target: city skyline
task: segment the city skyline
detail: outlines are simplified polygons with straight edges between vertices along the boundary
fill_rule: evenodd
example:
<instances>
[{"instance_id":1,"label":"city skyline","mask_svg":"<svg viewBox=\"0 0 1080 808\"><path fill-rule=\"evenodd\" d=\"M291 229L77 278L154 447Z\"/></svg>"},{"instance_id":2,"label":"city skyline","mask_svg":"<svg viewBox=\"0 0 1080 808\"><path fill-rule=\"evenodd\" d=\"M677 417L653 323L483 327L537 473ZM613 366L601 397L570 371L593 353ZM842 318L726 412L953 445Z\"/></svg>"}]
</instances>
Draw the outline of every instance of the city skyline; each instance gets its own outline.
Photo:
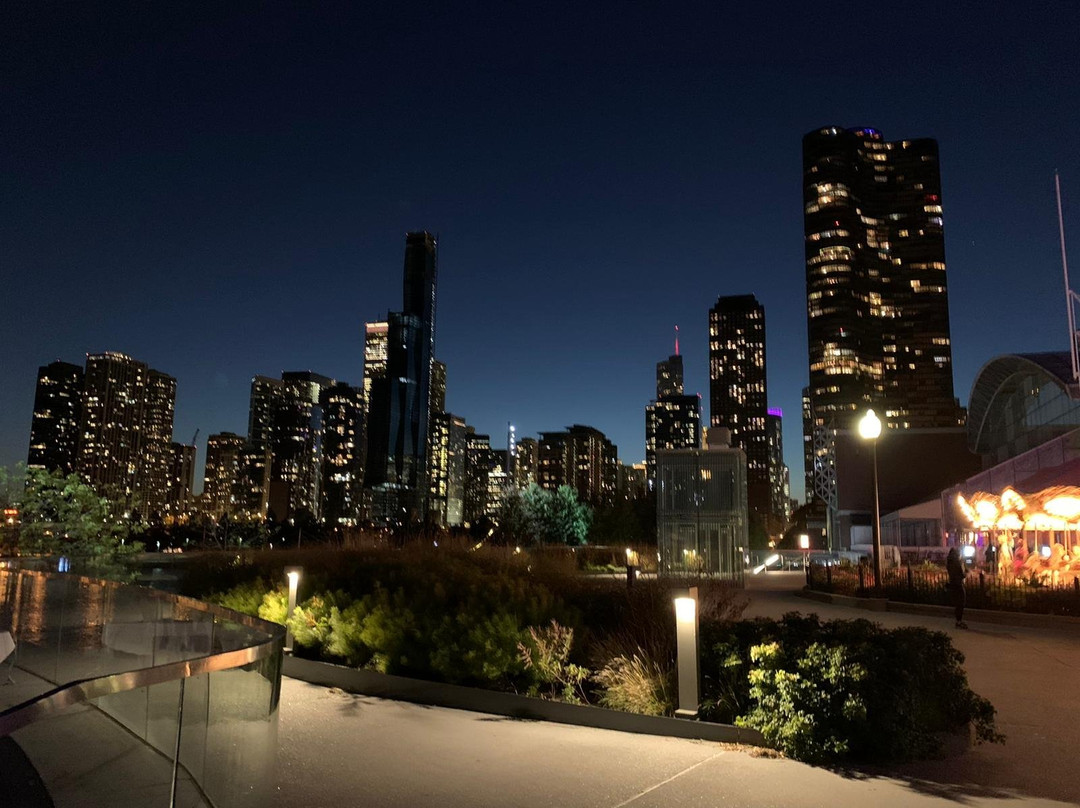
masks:
<instances>
[{"instance_id":1,"label":"city skyline","mask_svg":"<svg viewBox=\"0 0 1080 808\"><path fill-rule=\"evenodd\" d=\"M252 24L231 13L159 29L145 14L122 22L66 19L71 49L61 58L38 20L12 54L49 70L16 72L2 93L20 127L3 124L12 180L3 193L11 213L4 262L10 305L1 328L7 383L0 392L0 465L26 459L37 367L106 350L134 355L178 379L174 439L245 429L251 377L305 369L356 385L362 383L363 323L378 321L400 296L400 242L405 231L426 229L440 236L439 358L447 364L447 408L489 435L502 435L509 420L524 437L582 422L605 432L628 464L644 458L643 408L653 396L655 360L669 351L671 326L680 325L688 390L707 390L707 311L718 295L755 294L769 312L769 405L786 411L784 440L795 496L801 496L800 392L806 380L806 324L800 176L800 138L819 126L874 126L892 139L934 137L940 146L956 397L965 405L978 367L1000 353L1063 349L1067 346L1052 170L1062 170L1066 235L1074 255L1080 211L1076 77L1068 70L1067 32L1080 24L1077 10L1063 4L1018 14L1004 5L975 17L938 9L934 26L918 21L926 65L889 41L864 54L861 24L827 13L814 27L836 48L820 63L793 31L764 29L788 55L771 64L737 43L719 58L712 38L721 16L705 14L695 34L689 12L653 43L639 11L616 19L612 46L580 47L605 15L586 10L579 30L536 19L525 50L551 54L534 62L516 56L510 41L469 33L469 19L432 18L417 27L429 54L359 76L406 40L390 19L373 20L356 60L348 37L357 19L294 22L285 11ZM208 33L223 27L233 33L249 67L224 76L224 53ZM281 42L295 49L296 60L273 70ZM505 68L501 77L477 71L480 55ZM409 126L416 109L427 101L429 128ZM304 94L337 68L339 77L309 99ZM48 298L48 320L30 303ZM733 32L750 20L723 18ZM678 41L677 60L664 53Z\"/></svg>"}]
</instances>

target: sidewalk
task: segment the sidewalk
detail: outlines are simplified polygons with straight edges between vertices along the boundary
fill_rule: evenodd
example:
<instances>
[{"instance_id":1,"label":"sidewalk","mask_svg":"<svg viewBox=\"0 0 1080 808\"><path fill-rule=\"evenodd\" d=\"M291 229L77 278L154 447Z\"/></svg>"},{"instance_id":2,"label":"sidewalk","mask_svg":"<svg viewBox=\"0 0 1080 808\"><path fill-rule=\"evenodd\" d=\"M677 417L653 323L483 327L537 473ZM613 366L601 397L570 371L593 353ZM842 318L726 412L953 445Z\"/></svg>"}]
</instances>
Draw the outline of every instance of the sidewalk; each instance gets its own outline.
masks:
<instances>
[{"instance_id":1,"label":"sidewalk","mask_svg":"<svg viewBox=\"0 0 1080 808\"><path fill-rule=\"evenodd\" d=\"M889 627L915 625L946 632L966 658L965 666L972 689L989 699L997 709L998 728L1008 736L1005 745L979 745L963 756L945 761L925 762L890 768L891 775L928 781L923 787L929 794L936 787L948 790L962 789L973 793L1012 790L1029 796L1080 802L1080 773L1073 762L1080 743L1080 627L1038 628L971 623L968 630L955 629L952 618L864 610L808 600L795 594L805 581L802 573L772 573L747 579L750 603L743 617L765 616L778 617L787 612L817 613L824 619L868 619Z\"/></svg>"}]
</instances>

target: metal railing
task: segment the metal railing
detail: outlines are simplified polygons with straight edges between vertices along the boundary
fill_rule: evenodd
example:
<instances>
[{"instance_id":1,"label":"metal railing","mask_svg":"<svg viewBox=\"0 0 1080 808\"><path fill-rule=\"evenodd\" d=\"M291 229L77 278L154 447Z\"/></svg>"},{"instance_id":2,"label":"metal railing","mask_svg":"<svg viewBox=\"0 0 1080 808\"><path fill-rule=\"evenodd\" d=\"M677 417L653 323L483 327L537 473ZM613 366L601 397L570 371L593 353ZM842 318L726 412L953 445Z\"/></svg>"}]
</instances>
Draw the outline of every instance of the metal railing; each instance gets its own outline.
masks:
<instances>
[{"instance_id":1,"label":"metal railing","mask_svg":"<svg viewBox=\"0 0 1080 808\"><path fill-rule=\"evenodd\" d=\"M883 571L881 589L875 592L873 569L862 565L824 565L813 563L806 568L807 584L812 590L854 596L882 596L895 601L946 606L952 603L947 587L948 575L943 567L927 565L894 567ZM1080 615L1080 580L1073 578L1067 582L1032 584L1012 576L992 575L975 569L967 574L964 587L967 607L1039 614Z\"/></svg>"},{"instance_id":2,"label":"metal railing","mask_svg":"<svg viewBox=\"0 0 1080 808\"><path fill-rule=\"evenodd\" d=\"M9 631L15 640L13 682L0 688L0 739L9 735L22 748L57 806L92 803L185 806L243 806L264 804L273 782L284 628L216 606L150 589L65 574L0 570L0 632Z\"/></svg>"}]
</instances>

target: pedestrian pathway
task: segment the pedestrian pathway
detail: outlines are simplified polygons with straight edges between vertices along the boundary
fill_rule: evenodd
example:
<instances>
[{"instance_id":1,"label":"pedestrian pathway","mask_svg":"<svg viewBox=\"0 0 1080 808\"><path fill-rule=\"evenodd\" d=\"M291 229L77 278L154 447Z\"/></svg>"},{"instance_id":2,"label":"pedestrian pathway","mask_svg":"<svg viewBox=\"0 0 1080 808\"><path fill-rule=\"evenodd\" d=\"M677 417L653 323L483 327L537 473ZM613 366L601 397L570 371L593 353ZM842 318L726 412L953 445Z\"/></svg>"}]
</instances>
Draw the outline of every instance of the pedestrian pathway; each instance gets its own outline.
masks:
<instances>
[{"instance_id":1,"label":"pedestrian pathway","mask_svg":"<svg viewBox=\"0 0 1080 808\"><path fill-rule=\"evenodd\" d=\"M1010 737L1006 746L982 746L952 760L908 765L888 772L826 770L787 760L762 757L739 747L513 719L358 696L289 679L283 679L277 805L286 808L297 806L560 806L590 808L705 806L831 806L835 808L950 806L1054 806L1080 804L1080 770L1070 763L1077 751L1080 632L991 627L956 633L946 619L861 611L808 601L793 594L802 582L797 575L750 581L748 616L778 616L787 611L817 612L824 617L871 617L889 625L923 625L949 631L969 659L969 674L974 688L999 706L1002 728Z\"/></svg>"}]
</instances>

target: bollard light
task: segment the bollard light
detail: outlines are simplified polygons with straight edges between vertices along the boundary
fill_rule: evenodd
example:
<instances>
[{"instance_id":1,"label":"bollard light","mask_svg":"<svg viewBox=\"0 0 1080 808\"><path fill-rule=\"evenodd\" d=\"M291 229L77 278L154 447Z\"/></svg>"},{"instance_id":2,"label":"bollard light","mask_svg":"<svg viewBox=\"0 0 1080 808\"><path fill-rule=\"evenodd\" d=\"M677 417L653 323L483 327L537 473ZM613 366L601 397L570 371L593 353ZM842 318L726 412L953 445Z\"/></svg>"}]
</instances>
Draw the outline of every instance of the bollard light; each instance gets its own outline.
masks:
<instances>
[{"instance_id":1,"label":"bollard light","mask_svg":"<svg viewBox=\"0 0 1080 808\"><path fill-rule=\"evenodd\" d=\"M284 651L291 653L293 649L293 635L290 629L288 629L288 622L292 617L296 607L298 584L303 568L298 566L296 567L286 567L285 572L289 583L288 596L288 603L286 617L286 624L287 628Z\"/></svg>"},{"instance_id":2,"label":"bollard light","mask_svg":"<svg viewBox=\"0 0 1080 808\"><path fill-rule=\"evenodd\" d=\"M677 717L692 718L697 717L699 704L699 676L697 587L692 587L678 593L674 599L677 640L678 688L679 706L675 713Z\"/></svg>"}]
</instances>

